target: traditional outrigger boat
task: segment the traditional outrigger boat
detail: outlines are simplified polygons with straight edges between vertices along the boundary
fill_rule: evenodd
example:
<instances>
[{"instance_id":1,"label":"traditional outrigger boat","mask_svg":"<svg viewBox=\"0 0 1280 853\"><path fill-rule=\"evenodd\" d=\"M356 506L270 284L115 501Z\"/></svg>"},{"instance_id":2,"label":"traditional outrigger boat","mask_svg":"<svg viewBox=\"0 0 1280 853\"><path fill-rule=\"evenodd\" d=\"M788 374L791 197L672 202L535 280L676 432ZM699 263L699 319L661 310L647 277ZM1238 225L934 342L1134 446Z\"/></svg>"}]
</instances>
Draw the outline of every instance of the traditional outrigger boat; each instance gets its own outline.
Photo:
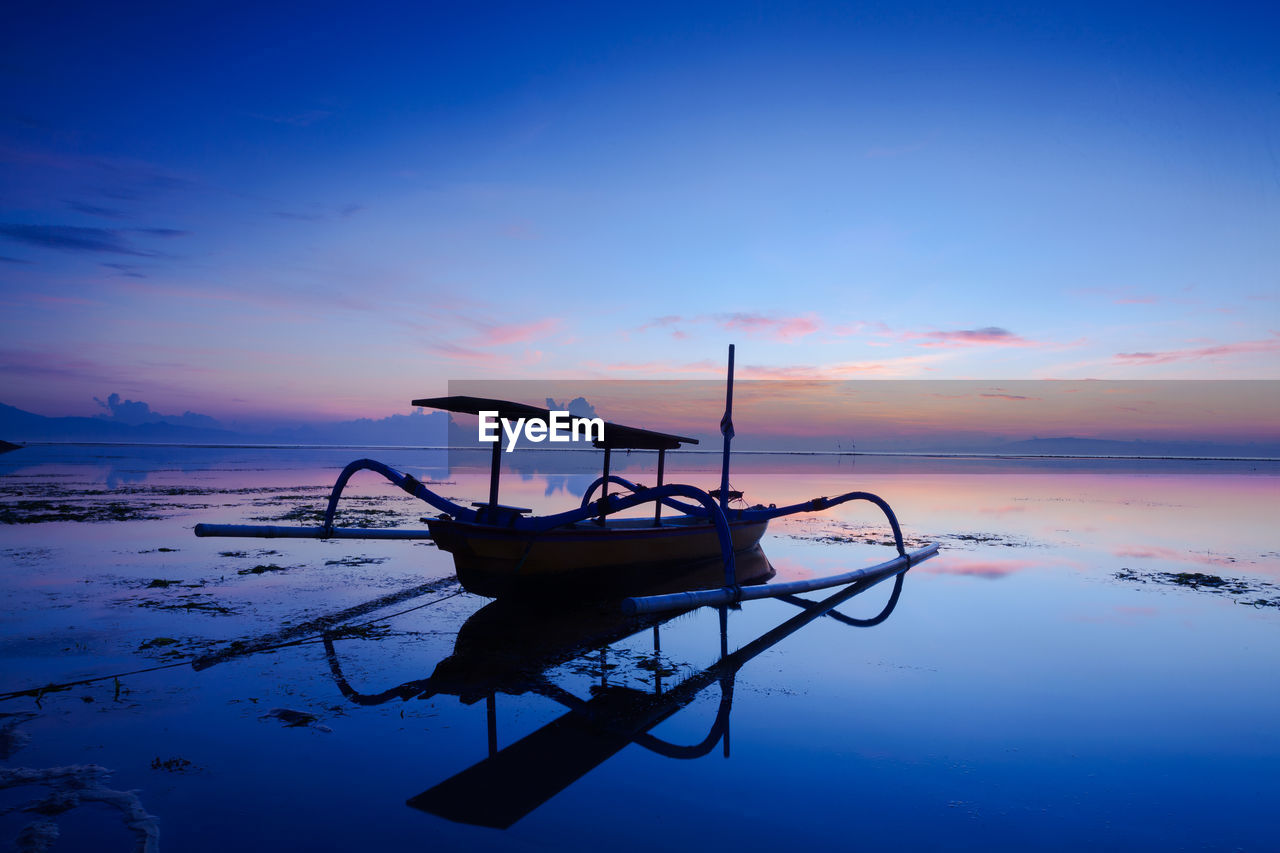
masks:
<instances>
[{"instance_id":1,"label":"traditional outrigger boat","mask_svg":"<svg viewBox=\"0 0 1280 853\"><path fill-rule=\"evenodd\" d=\"M309 538L432 539L441 550L452 553L460 582L467 591L490 597L544 597L619 600L624 612L654 612L787 595L894 575L938 553L936 543L907 553L898 520L887 502L873 494L857 491L786 506L730 507L729 469L732 417L734 348L730 345L725 414L721 421L723 447L720 489L709 492L691 485L663 482L666 453L697 439L608 423L593 445L604 452L603 473L586 490L578 507L555 515L533 516L528 509L500 504L501 442L493 443L488 500L466 507L440 495L412 476L370 459L356 460L341 472L330 495L322 525L310 527L198 524L195 535ZM774 575L766 559L738 559L754 552L771 519L797 513L819 511L853 500L869 501L883 510L892 532L898 556L876 566L826 577L771 584L763 583ZM362 469L373 471L441 512L424 530L345 528L333 526L338 502L351 476ZM499 418L550 418L548 410L509 401L463 396L413 400L414 405L461 413L496 412ZM648 488L609 473L613 450L657 450L657 485ZM703 569L713 559L723 571L721 585L702 588L696 569ZM653 518L617 517L618 512L649 503L655 504ZM663 517L664 505L680 514ZM626 491L610 495L610 485Z\"/></svg>"}]
</instances>

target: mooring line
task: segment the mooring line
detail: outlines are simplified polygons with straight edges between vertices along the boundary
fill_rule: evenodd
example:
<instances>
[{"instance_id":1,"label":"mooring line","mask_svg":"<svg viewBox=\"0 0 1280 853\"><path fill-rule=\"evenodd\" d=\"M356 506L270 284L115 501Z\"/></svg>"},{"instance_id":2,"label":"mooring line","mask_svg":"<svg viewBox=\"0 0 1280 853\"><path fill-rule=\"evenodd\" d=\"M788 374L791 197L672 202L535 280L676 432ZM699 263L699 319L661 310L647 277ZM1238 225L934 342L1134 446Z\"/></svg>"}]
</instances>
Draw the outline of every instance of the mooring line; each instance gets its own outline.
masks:
<instances>
[{"instance_id":1,"label":"mooring line","mask_svg":"<svg viewBox=\"0 0 1280 853\"><path fill-rule=\"evenodd\" d=\"M211 656L200 656L155 666L61 683L56 683L20 690L0 693L0 702L27 696L34 698L38 705L45 694L112 679L118 679L141 674L187 666L195 667L198 662L206 660ZM465 590L460 589L443 597L390 614L352 625L343 625L325 630L321 633L272 645L251 647L226 654L214 663L234 657L243 656L300 645L321 642L326 635L339 633L345 630L355 630L395 618L437 604L463 594Z\"/></svg>"},{"instance_id":2,"label":"mooring line","mask_svg":"<svg viewBox=\"0 0 1280 853\"><path fill-rule=\"evenodd\" d=\"M346 620L432 592L437 592L451 584L457 584L456 577L450 576L393 593L346 609L330 615L316 618L292 627L283 629L259 638L238 648L230 648L200 656L192 662L194 669L201 670L235 657L261 650L279 647L275 644L301 635L310 636L317 631L327 631Z\"/></svg>"}]
</instances>

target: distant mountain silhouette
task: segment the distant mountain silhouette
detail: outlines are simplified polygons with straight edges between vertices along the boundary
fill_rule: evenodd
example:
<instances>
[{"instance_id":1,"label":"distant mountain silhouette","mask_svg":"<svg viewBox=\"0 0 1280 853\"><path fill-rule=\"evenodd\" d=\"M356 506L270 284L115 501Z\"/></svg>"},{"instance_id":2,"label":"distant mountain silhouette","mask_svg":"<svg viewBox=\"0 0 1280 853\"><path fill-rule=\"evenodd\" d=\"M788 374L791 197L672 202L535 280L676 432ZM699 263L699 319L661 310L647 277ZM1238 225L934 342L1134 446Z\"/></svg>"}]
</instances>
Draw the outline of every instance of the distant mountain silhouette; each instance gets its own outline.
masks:
<instances>
[{"instance_id":1,"label":"distant mountain silhouette","mask_svg":"<svg viewBox=\"0 0 1280 853\"><path fill-rule=\"evenodd\" d=\"M173 444L324 444L440 446L445 443L448 418L444 413L395 415L380 419L362 419L344 422L315 424L267 431L240 431L219 427L199 427L160 422L142 423L125 423L109 418L75 417L47 417L28 412L0 403L0 433L16 440L31 442L101 442Z\"/></svg>"},{"instance_id":2,"label":"distant mountain silhouette","mask_svg":"<svg viewBox=\"0 0 1280 853\"><path fill-rule=\"evenodd\" d=\"M219 443L244 441L239 435L227 430L186 427L163 423L127 424L103 418L75 417L46 417L21 410L4 404L0 404L0 432L20 441L91 442L189 443Z\"/></svg>"},{"instance_id":3,"label":"distant mountain silhouette","mask_svg":"<svg viewBox=\"0 0 1280 853\"><path fill-rule=\"evenodd\" d=\"M360 419L345 422L312 424L299 427L273 430L262 440L268 443L297 444L329 444L417 446L445 446L449 420L445 412L424 413L421 409L406 415L393 415L379 419Z\"/></svg>"},{"instance_id":4,"label":"distant mountain silhouette","mask_svg":"<svg viewBox=\"0 0 1280 853\"><path fill-rule=\"evenodd\" d=\"M1040 438L1005 443L993 448L993 452L1038 455L1106 456L1245 457L1280 457L1280 445L1267 443L1227 444L1215 442L1124 440L1093 439L1066 437Z\"/></svg>"}]
</instances>

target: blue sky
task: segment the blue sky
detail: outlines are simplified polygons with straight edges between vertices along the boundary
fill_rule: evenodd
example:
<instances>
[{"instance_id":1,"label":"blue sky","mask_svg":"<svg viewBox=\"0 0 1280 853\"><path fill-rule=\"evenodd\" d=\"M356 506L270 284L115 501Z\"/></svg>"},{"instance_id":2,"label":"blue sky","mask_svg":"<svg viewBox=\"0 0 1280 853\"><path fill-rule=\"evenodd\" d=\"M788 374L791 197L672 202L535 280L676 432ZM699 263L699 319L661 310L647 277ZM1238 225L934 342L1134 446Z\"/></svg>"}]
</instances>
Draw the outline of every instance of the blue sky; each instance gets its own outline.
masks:
<instances>
[{"instance_id":1,"label":"blue sky","mask_svg":"<svg viewBox=\"0 0 1280 853\"><path fill-rule=\"evenodd\" d=\"M108 394L246 423L391 415L458 378L715 378L729 341L739 344L739 376L763 378L1277 378L1280 361L1280 12L1259 5L1081 4L1032 11L1009 4L647 4L634 6L457 4L298 5L17 3L0 39L0 207L1 401L45 414L93 414Z\"/></svg>"}]
</instances>

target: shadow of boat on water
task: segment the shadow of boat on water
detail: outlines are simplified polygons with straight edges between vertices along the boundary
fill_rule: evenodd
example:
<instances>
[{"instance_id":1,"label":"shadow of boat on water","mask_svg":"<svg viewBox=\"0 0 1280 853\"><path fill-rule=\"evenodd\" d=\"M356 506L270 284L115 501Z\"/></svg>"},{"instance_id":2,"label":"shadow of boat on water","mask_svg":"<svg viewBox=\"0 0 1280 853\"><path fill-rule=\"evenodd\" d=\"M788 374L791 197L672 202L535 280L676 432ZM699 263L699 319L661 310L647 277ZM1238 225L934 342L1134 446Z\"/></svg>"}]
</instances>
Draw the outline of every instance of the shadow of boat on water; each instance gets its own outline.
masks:
<instances>
[{"instance_id":1,"label":"shadow of boat on water","mask_svg":"<svg viewBox=\"0 0 1280 853\"><path fill-rule=\"evenodd\" d=\"M596 608L557 609L496 600L474 613L460 629L452 654L438 663L430 676L373 693L359 692L344 676L334 636L325 636L324 645L332 676L344 696L354 704L367 705L439 695L455 695L468 704L485 701L488 726L488 753L481 760L406 801L409 806L455 822L507 829L631 743L672 759L693 759L710 754L719 744L729 756L729 722L736 675L747 663L813 621L827 616L851 627L871 627L883 623L897 607L906 572L894 575L891 596L877 616L858 620L834 609L887 578L852 584L816 602L793 595L779 598L802 611L730 653L727 608L719 608L720 655L712 665L664 685L664 677L675 673L659 664L662 625L689 611L626 616ZM538 694L566 706L566 713L502 749L498 749L496 694ZM670 743L652 734L651 730L692 702L701 692L718 683L721 694L714 722L701 742L687 745ZM610 647L646 631L652 632L653 653L647 688L608 683L609 668L603 663ZM582 698L557 685L549 676L551 669L600 654L599 683L592 687L589 698Z\"/></svg>"}]
</instances>

